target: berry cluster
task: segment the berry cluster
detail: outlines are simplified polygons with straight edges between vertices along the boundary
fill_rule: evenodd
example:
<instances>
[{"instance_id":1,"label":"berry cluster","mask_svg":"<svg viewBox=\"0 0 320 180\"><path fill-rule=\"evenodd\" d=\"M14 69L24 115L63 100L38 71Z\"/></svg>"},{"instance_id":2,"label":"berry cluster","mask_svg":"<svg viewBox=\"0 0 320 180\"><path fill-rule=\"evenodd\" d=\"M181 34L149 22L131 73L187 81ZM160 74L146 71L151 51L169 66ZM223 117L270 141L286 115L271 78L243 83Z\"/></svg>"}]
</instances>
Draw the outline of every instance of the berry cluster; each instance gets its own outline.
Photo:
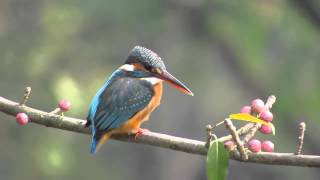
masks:
<instances>
[{"instance_id":1,"label":"berry cluster","mask_svg":"<svg viewBox=\"0 0 320 180\"><path fill-rule=\"evenodd\" d=\"M18 113L16 116L16 122L20 125L25 125L29 122L29 118L27 114L25 113ZM71 103L69 101L65 100L60 100L58 104L58 111L67 112L71 107Z\"/></svg>"},{"instance_id":2,"label":"berry cluster","mask_svg":"<svg viewBox=\"0 0 320 180\"><path fill-rule=\"evenodd\" d=\"M269 105L265 104L261 99L254 99L251 104L251 106L243 106L240 111L241 113L245 113L250 114L254 116L257 116L258 118L267 122L272 122L273 118L273 114L272 113L269 109L270 109ZM253 152L260 152L261 150L267 152L273 152L274 148L274 144L270 141L268 140L261 142L260 140L256 139L251 139L248 143L248 149ZM261 125L259 131L264 134L271 134L272 132L272 127L271 127L267 125ZM230 140L225 142L224 143L225 148L230 150L234 148L235 146L234 142Z\"/></svg>"},{"instance_id":3,"label":"berry cluster","mask_svg":"<svg viewBox=\"0 0 320 180\"><path fill-rule=\"evenodd\" d=\"M257 114L259 118L267 122L272 122L273 118L273 114L269 111L269 108L265 106L264 102L260 99L254 99L251 104L251 109L254 111L247 114ZM270 134L272 133L272 129L271 127L266 125L262 125L259 131L264 134ZM243 107L247 107L249 106L245 106ZM244 112L242 113L246 113L248 112ZM241 111L243 109L242 107Z\"/></svg>"},{"instance_id":4,"label":"berry cluster","mask_svg":"<svg viewBox=\"0 0 320 180\"><path fill-rule=\"evenodd\" d=\"M267 140L266 140L261 143L260 140L256 139L253 139L249 141L248 146L249 150L256 153L256 152L260 152L261 150L261 149L266 152L273 152L274 148L274 144L271 141Z\"/></svg>"},{"instance_id":5,"label":"berry cluster","mask_svg":"<svg viewBox=\"0 0 320 180\"><path fill-rule=\"evenodd\" d=\"M251 104L251 106L244 106L241 110L241 112L246 107L247 109L251 108L250 109L250 111L248 110L246 112L242 112L244 113L248 113L253 115L257 115L258 118L267 122L272 122L273 118L273 114L261 99L254 99ZM267 152L273 152L274 148L274 144L270 141L269 140L263 141L261 144L260 140L256 139L251 139L248 143L248 148L253 152L260 152L261 150ZM272 132L272 128L269 126L263 124L259 130L261 133L266 134L271 134Z\"/></svg>"}]
</instances>

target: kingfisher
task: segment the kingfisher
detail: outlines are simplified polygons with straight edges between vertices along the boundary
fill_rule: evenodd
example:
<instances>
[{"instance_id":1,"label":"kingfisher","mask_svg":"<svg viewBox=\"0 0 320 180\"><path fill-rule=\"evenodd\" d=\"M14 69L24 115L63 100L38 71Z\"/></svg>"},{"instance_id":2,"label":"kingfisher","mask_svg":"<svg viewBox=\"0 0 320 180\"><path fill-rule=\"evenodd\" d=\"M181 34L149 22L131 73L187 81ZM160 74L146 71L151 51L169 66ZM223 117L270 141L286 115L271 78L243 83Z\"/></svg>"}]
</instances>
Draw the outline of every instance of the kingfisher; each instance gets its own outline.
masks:
<instances>
[{"instance_id":1,"label":"kingfisher","mask_svg":"<svg viewBox=\"0 0 320 180\"><path fill-rule=\"evenodd\" d=\"M193 96L192 91L185 85L167 71L164 63L160 57L154 52L146 48L139 46L135 46L129 54L124 64L114 71L105 83L95 95L92 100L88 111L86 127L92 126L92 135L90 149L91 154L95 154L100 147L114 134L136 134L136 137L144 133L146 130L139 127L144 122L149 119L150 114L159 106L162 97L163 89L163 81L167 82L186 94Z\"/></svg>"}]
</instances>

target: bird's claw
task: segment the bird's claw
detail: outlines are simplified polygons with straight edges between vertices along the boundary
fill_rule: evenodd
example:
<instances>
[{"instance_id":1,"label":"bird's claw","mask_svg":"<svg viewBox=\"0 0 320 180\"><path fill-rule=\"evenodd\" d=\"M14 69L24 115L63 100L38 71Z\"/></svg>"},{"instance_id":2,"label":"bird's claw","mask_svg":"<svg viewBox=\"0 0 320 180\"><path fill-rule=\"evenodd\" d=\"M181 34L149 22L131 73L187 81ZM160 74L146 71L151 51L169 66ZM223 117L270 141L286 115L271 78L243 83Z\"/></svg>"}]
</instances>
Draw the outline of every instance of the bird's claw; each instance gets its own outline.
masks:
<instances>
[{"instance_id":1,"label":"bird's claw","mask_svg":"<svg viewBox=\"0 0 320 180\"><path fill-rule=\"evenodd\" d=\"M139 128L135 134L135 140L138 140L136 139L142 135L144 134L142 133L149 132L151 131L147 129L145 129Z\"/></svg>"}]
</instances>

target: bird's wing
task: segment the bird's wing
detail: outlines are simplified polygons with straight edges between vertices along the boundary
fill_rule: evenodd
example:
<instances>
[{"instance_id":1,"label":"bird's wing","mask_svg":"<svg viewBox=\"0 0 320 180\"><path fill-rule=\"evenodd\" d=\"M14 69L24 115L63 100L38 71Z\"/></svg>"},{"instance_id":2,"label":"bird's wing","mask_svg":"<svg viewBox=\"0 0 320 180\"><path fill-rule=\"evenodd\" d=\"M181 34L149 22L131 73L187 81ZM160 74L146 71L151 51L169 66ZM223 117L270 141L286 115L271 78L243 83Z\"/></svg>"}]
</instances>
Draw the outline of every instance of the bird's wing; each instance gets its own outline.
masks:
<instances>
[{"instance_id":1,"label":"bird's wing","mask_svg":"<svg viewBox=\"0 0 320 180\"><path fill-rule=\"evenodd\" d=\"M98 108L99 103L101 94L110 86L110 84L118 78L123 76L124 74L124 72L120 70L116 70L109 78L105 83L99 90L95 95L92 100L90 104L89 111L88 111L86 127L92 124L92 122L95 116L96 112Z\"/></svg>"},{"instance_id":2,"label":"bird's wing","mask_svg":"<svg viewBox=\"0 0 320 180\"><path fill-rule=\"evenodd\" d=\"M120 127L120 126L136 113L138 112L148 105L154 94L154 92L151 83L146 81L133 78L120 78L115 80L100 94L96 112L92 123L96 129L104 131Z\"/></svg>"}]
</instances>

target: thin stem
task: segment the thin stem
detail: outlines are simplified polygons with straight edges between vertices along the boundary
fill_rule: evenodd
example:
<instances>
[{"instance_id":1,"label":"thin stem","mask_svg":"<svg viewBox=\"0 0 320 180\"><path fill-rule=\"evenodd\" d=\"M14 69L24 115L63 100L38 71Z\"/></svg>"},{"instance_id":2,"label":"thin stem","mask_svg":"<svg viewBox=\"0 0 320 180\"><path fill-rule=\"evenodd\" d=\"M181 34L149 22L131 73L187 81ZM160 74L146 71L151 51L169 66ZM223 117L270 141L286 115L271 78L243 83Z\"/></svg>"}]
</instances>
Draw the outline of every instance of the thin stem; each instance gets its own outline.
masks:
<instances>
[{"instance_id":1,"label":"thin stem","mask_svg":"<svg viewBox=\"0 0 320 180\"><path fill-rule=\"evenodd\" d=\"M295 154L298 155L300 155L302 151L304 139L305 129L306 131L306 126L305 122L301 122L299 125L298 131L299 130L298 142L298 146Z\"/></svg>"},{"instance_id":2,"label":"thin stem","mask_svg":"<svg viewBox=\"0 0 320 180\"><path fill-rule=\"evenodd\" d=\"M257 131L262 125L259 123L252 123L254 124L253 126L243 138L243 142L246 143L248 143L253 136L254 138L254 136Z\"/></svg>"},{"instance_id":3,"label":"thin stem","mask_svg":"<svg viewBox=\"0 0 320 180\"><path fill-rule=\"evenodd\" d=\"M21 106L25 105L27 101L28 100L31 93L31 87L26 87L25 90L23 98L20 103Z\"/></svg>"},{"instance_id":4,"label":"thin stem","mask_svg":"<svg viewBox=\"0 0 320 180\"><path fill-rule=\"evenodd\" d=\"M237 146L238 151L240 152L241 158L244 161L248 160L248 156L244 147L244 143L241 141L239 136L236 130L236 127L235 127L230 119L225 119L225 124L227 128L230 132L231 136L232 134L233 139L235 142Z\"/></svg>"}]
</instances>

